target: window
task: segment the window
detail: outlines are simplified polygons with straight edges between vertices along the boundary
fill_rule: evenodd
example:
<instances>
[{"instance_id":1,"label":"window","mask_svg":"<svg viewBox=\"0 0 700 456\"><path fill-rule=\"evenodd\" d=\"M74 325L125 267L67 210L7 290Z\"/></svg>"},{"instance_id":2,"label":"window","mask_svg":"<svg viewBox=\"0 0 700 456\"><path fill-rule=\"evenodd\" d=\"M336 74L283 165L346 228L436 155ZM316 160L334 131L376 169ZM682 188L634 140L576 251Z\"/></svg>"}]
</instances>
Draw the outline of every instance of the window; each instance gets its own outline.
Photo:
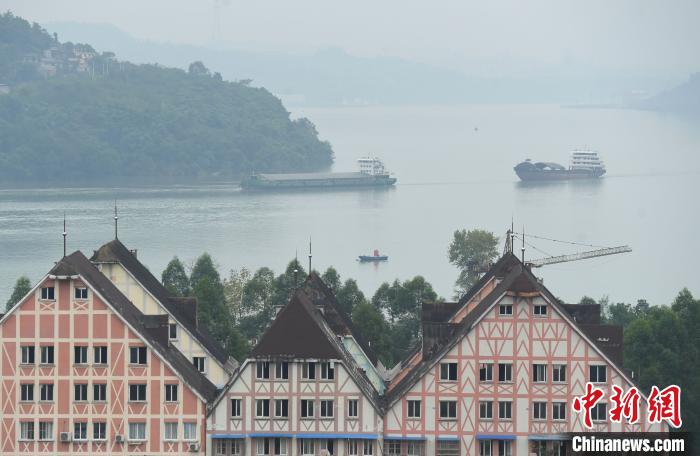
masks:
<instances>
[{"instance_id":1,"label":"window","mask_svg":"<svg viewBox=\"0 0 700 456\"><path fill-rule=\"evenodd\" d=\"M288 400L286 399L276 399L275 402L275 417L282 418L287 418L288 416Z\"/></svg>"},{"instance_id":2,"label":"window","mask_svg":"<svg viewBox=\"0 0 700 456\"><path fill-rule=\"evenodd\" d=\"M547 364L533 364L533 382L537 383L541 383L546 382L547 376Z\"/></svg>"},{"instance_id":3,"label":"window","mask_svg":"<svg viewBox=\"0 0 700 456\"><path fill-rule=\"evenodd\" d=\"M197 440L197 424L192 422L184 422L183 425L183 440L190 441Z\"/></svg>"},{"instance_id":4,"label":"window","mask_svg":"<svg viewBox=\"0 0 700 456\"><path fill-rule=\"evenodd\" d=\"M87 440L87 422L75 422L74 425L73 440L78 441L83 441Z\"/></svg>"},{"instance_id":5,"label":"window","mask_svg":"<svg viewBox=\"0 0 700 456\"><path fill-rule=\"evenodd\" d=\"M457 381L457 363L440 363L440 381Z\"/></svg>"},{"instance_id":6,"label":"window","mask_svg":"<svg viewBox=\"0 0 700 456\"><path fill-rule=\"evenodd\" d=\"M326 362L324 362L320 364L320 378L323 380L333 380L334 378L334 367L332 363Z\"/></svg>"},{"instance_id":7,"label":"window","mask_svg":"<svg viewBox=\"0 0 700 456\"><path fill-rule=\"evenodd\" d=\"M458 456L460 453L460 441L437 441L437 447L436 456Z\"/></svg>"},{"instance_id":8,"label":"window","mask_svg":"<svg viewBox=\"0 0 700 456\"><path fill-rule=\"evenodd\" d=\"M269 418L270 414L270 399L256 399L256 417L263 418Z\"/></svg>"},{"instance_id":9,"label":"window","mask_svg":"<svg viewBox=\"0 0 700 456\"><path fill-rule=\"evenodd\" d=\"M552 420L565 420L566 418L566 410L565 405L567 405L563 402L553 402L552 406L553 406Z\"/></svg>"},{"instance_id":10,"label":"window","mask_svg":"<svg viewBox=\"0 0 700 456\"><path fill-rule=\"evenodd\" d=\"M499 419L504 420L511 420L512 418L512 402L510 401L499 401L498 405L499 407Z\"/></svg>"},{"instance_id":11,"label":"window","mask_svg":"<svg viewBox=\"0 0 700 456\"><path fill-rule=\"evenodd\" d=\"M407 418L421 418L421 400L407 400Z\"/></svg>"},{"instance_id":12,"label":"window","mask_svg":"<svg viewBox=\"0 0 700 456\"><path fill-rule=\"evenodd\" d=\"M301 402L301 417L304 418L313 418L314 416L314 404L313 400L306 399L302 399Z\"/></svg>"},{"instance_id":13,"label":"window","mask_svg":"<svg viewBox=\"0 0 700 456\"><path fill-rule=\"evenodd\" d=\"M346 443L346 450L347 454L351 456L355 456L358 455L358 444L357 440L347 440Z\"/></svg>"},{"instance_id":14,"label":"window","mask_svg":"<svg viewBox=\"0 0 700 456\"><path fill-rule=\"evenodd\" d=\"M274 455L279 456L283 456L288 454L288 440L284 438L275 438L274 441Z\"/></svg>"},{"instance_id":15,"label":"window","mask_svg":"<svg viewBox=\"0 0 700 456\"><path fill-rule=\"evenodd\" d=\"M288 366L289 366L288 362L278 362L277 364L276 362L275 374L275 378L279 380L287 380L288 378Z\"/></svg>"},{"instance_id":16,"label":"window","mask_svg":"<svg viewBox=\"0 0 700 456\"><path fill-rule=\"evenodd\" d=\"M88 289L85 287L76 287L74 290L74 298L77 300L84 300L88 299Z\"/></svg>"},{"instance_id":17,"label":"window","mask_svg":"<svg viewBox=\"0 0 700 456\"><path fill-rule=\"evenodd\" d=\"M456 401L440 401L440 419L456 419Z\"/></svg>"},{"instance_id":18,"label":"window","mask_svg":"<svg viewBox=\"0 0 700 456\"><path fill-rule=\"evenodd\" d=\"M130 347L130 364L147 365L147 347ZM134 424L140 424L139 422Z\"/></svg>"},{"instance_id":19,"label":"window","mask_svg":"<svg viewBox=\"0 0 700 456\"><path fill-rule=\"evenodd\" d=\"M240 418L241 416L241 405L242 400L240 399L231 399L231 416L234 418Z\"/></svg>"},{"instance_id":20,"label":"window","mask_svg":"<svg viewBox=\"0 0 700 456\"><path fill-rule=\"evenodd\" d=\"M178 328L177 324L173 323L170 323L168 327L168 332L170 341L171 340L177 340L178 338Z\"/></svg>"},{"instance_id":21,"label":"window","mask_svg":"<svg viewBox=\"0 0 700 456\"><path fill-rule=\"evenodd\" d=\"M397 440L386 440L385 442L386 454L393 456L397 456L401 454L401 441Z\"/></svg>"},{"instance_id":22,"label":"window","mask_svg":"<svg viewBox=\"0 0 700 456\"><path fill-rule=\"evenodd\" d=\"M33 401L34 399L34 385L32 384L21 384L20 387L20 400L23 401Z\"/></svg>"},{"instance_id":23,"label":"window","mask_svg":"<svg viewBox=\"0 0 700 456\"><path fill-rule=\"evenodd\" d=\"M513 306L510 304L503 304L499 305L499 315L505 316L509 316L513 314Z\"/></svg>"},{"instance_id":24,"label":"window","mask_svg":"<svg viewBox=\"0 0 700 456\"><path fill-rule=\"evenodd\" d=\"M358 417L358 400L356 399L349 399L348 402L348 418L354 418Z\"/></svg>"},{"instance_id":25,"label":"window","mask_svg":"<svg viewBox=\"0 0 700 456\"><path fill-rule=\"evenodd\" d=\"M590 375L589 380L590 382L599 383L606 383L607 379L607 373L605 365L591 365L589 368Z\"/></svg>"},{"instance_id":26,"label":"window","mask_svg":"<svg viewBox=\"0 0 700 456\"><path fill-rule=\"evenodd\" d=\"M533 405L533 419L538 420L545 420L547 417L547 403L545 402L534 402Z\"/></svg>"},{"instance_id":27,"label":"window","mask_svg":"<svg viewBox=\"0 0 700 456\"><path fill-rule=\"evenodd\" d=\"M74 387L74 401L87 401L88 399L87 394L88 396L87 390L88 392L88 385L86 384L75 384Z\"/></svg>"},{"instance_id":28,"label":"window","mask_svg":"<svg viewBox=\"0 0 700 456\"><path fill-rule=\"evenodd\" d=\"M481 383L482 382L491 382L492 380L492 367L493 367L492 363L482 363L480 366L479 374Z\"/></svg>"},{"instance_id":29,"label":"window","mask_svg":"<svg viewBox=\"0 0 700 456\"><path fill-rule=\"evenodd\" d=\"M165 401L168 402L177 402L178 400L178 385L176 384L166 384L165 387Z\"/></svg>"},{"instance_id":30,"label":"window","mask_svg":"<svg viewBox=\"0 0 700 456\"><path fill-rule=\"evenodd\" d=\"M333 454L334 446L334 440L330 439L324 439L319 441L319 449L322 453L324 450L328 452L328 454Z\"/></svg>"},{"instance_id":31,"label":"window","mask_svg":"<svg viewBox=\"0 0 700 456\"><path fill-rule=\"evenodd\" d=\"M129 384L129 401L134 402L146 402L146 384Z\"/></svg>"},{"instance_id":32,"label":"window","mask_svg":"<svg viewBox=\"0 0 700 456\"><path fill-rule=\"evenodd\" d=\"M545 441L531 441L530 443L531 451L530 449L530 454L534 454L537 456L545 456L548 454L547 451L547 442Z\"/></svg>"},{"instance_id":33,"label":"window","mask_svg":"<svg viewBox=\"0 0 700 456\"><path fill-rule=\"evenodd\" d=\"M255 454L258 456L270 455L269 440L269 439L265 438L260 438L255 440L256 444L256 450Z\"/></svg>"},{"instance_id":34,"label":"window","mask_svg":"<svg viewBox=\"0 0 700 456\"><path fill-rule=\"evenodd\" d=\"M169 441L173 441L178 439L178 422L166 422L164 431L164 440Z\"/></svg>"},{"instance_id":35,"label":"window","mask_svg":"<svg viewBox=\"0 0 700 456\"><path fill-rule=\"evenodd\" d=\"M302 377L303 379L310 380L315 379L316 364L314 363L304 363L302 367Z\"/></svg>"},{"instance_id":36,"label":"window","mask_svg":"<svg viewBox=\"0 0 700 456\"><path fill-rule=\"evenodd\" d=\"M50 365L54 364L54 346L42 346L41 349L41 358L40 363L46 365Z\"/></svg>"},{"instance_id":37,"label":"window","mask_svg":"<svg viewBox=\"0 0 700 456\"><path fill-rule=\"evenodd\" d=\"M545 305L534 305L534 315L543 317L547 315L547 306Z\"/></svg>"},{"instance_id":38,"label":"window","mask_svg":"<svg viewBox=\"0 0 700 456\"><path fill-rule=\"evenodd\" d=\"M53 440L53 422L39 422L39 440L43 440L48 441Z\"/></svg>"},{"instance_id":39,"label":"window","mask_svg":"<svg viewBox=\"0 0 700 456\"><path fill-rule=\"evenodd\" d=\"M107 400L106 395L107 387L106 389L106 384L93 384L93 401L98 402L103 402Z\"/></svg>"},{"instance_id":40,"label":"window","mask_svg":"<svg viewBox=\"0 0 700 456\"><path fill-rule=\"evenodd\" d=\"M88 362L88 355L87 357L88 347L86 346L74 346L74 364L87 364Z\"/></svg>"},{"instance_id":41,"label":"window","mask_svg":"<svg viewBox=\"0 0 700 456\"><path fill-rule=\"evenodd\" d=\"M491 456L492 452L492 441L490 440L479 440L479 455L482 456Z\"/></svg>"},{"instance_id":42,"label":"window","mask_svg":"<svg viewBox=\"0 0 700 456\"><path fill-rule=\"evenodd\" d=\"M107 346L94 346L94 364L101 365L106 365L108 362L108 353Z\"/></svg>"},{"instance_id":43,"label":"window","mask_svg":"<svg viewBox=\"0 0 700 456\"><path fill-rule=\"evenodd\" d=\"M512 364L500 364L499 362L498 368L499 382L506 383L512 382Z\"/></svg>"},{"instance_id":44,"label":"window","mask_svg":"<svg viewBox=\"0 0 700 456\"><path fill-rule=\"evenodd\" d=\"M314 440L312 439L302 439L300 440L301 450L301 454L304 455L313 455L314 453Z\"/></svg>"},{"instance_id":45,"label":"window","mask_svg":"<svg viewBox=\"0 0 700 456\"><path fill-rule=\"evenodd\" d=\"M594 421L607 421L607 403L597 403L591 410L591 419Z\"/></svg>"},{"instance_id":46,"label":"window","mask_svg":"<svg viewBox=\"0 0 700 456\"><path fill-rule=\"evenodd\" d=\"M93 440L99 441L103 440L106 440L106 423L104 422L93 422Z\"/></svg>"},{"instance_id":47,"label":"window","mask_svg":"<svg viewBox=\"0 0 700 456\"><path fill-rule=\"evenodd\" d=\"M138 422L136 423L128 423L128 439L131 441L146 441L146 422Z\"/></svg>"},{"instance_id":48,"label":"window","mask_svg":"<svg viewBox=\"0 0 700 456\"><path fill-rule=\"evenodd\" d=\"M44 300L54 300L55 298L54 287L42 287L41 290L41 299Z\"/></svg>"},{"instance_id":49,"label":"window","mask_svg":"<svg viewBox=\"0 0 700 456\"><path fill-rule=\"evenodd\" d=\"M512 456L512 442L510 441L504 440L500 440L498 443L499 449L498 456Z\"/></svg>"},{"instance_id":50,"label":"window","mask_svg":"<svg viewBox=\"0 0 700 456\"><path fill-rule=\"evenodd\" d=\"M54 385L52 384L40 384L40 401L53 401L54 389Z\"/></svg>"},{"instance_id":51,"label":"window","mask_svg":"<svg viewBox=\"0 0 700 456\"><path fill-rule=\"evenodd\" d=\"M270 377L270 363L268 362L263 362L259 361L257 362L256 363L256 378L259 379L269 379Z\"/></svg>"},{"instance_id":52,"label":"window","mask_svg":"<svg viewBox=\"0 0 700 456\"><path fill-rule=\"evenodd\" d=\"M193 364L198 371L202 373L206 372L205 360L207 359L204 357L193 357ZM264 377L269 379L269 368L267 373L268 377Z\"/></svg>"},{"instance_id":53,"label":"window","mask_svg":"<svg viewBox=\"0 0 700 456\"><path fill-rule=\"evenodd\" d=\"M242 451L242 442L239 440L234 440L230 442L231 448L230 454L235 456L240 455L241 455Z\"/></svg>"},{"instance_id":54,"label":"window","mask_svg":"<svg viewBox=\"0 0 700 456\"><path fill-rule=\"evenodd\" d=\"M331 418L334 416L334 412L333 408L334 408L333 400L321 400L320 403L320 417L323 418Z\"/></svg>"},{"instance_id":55,"label":"window","mask_svg":"<svg viewBox=\"0 0 700 456\"><path fill-rule=\"evenodd\" d=\"M366 456L371 456L373 453L373 449L374 443L370 440L364 440L363 443L363 455Z\"/></svg>"},{"instance_id":56,"label":"window","mask_svg":"<svg viewBox=\"0 0 700 456\"><path fill-rule=\"evenodd\" d=\"M409 441L407 443L407 455L410 456L422 456L423 454L423 442Z\"/></svg>"},{"instance_id":57,"label":"window","mask_svg":"<svg viewBox=\"0 0 700 456\"><path fill-rule=\"evenodd\" d=\"M35 364L35 346L21 346L21 364Z\"/></svg>"},{"instance_id":58,"label":"window","mask_svg":"<svg viewBox=\"0 0 700 456\"><path fill-rule=\"evenodd\" d=\"M552 368L552 381L555 382L565 382L566 380L566 365L562 364L555 364Z\"/></svg>"},{"instance_id":59,"label":"window","mask_svg":"<svg viewBox=\"0 0 700 456\"><path fill-rule=\"evenodd\" d=\"M217 456L225 456L229 454L228 451L228 443L226 440L222 439L215 439L214 441L213 439L214 447L214 455ZM166 427L167 425L169 423L166 423Z\"/></svg>"},{"instance_id":60,"label":"window","mask_svg":"<svg viewBox=\"0 0 700 456\"><path fill-rule=\"evenodd\" d=\"M34 440L34 422L20 422L20 440Z\"/></svg>"},{"instance_id":61,"label":"window","mask_svg":"<svg viewBox=\"0 0 700 456\"><path fill-rule=\"evenodd\" d=\"M489 420L493 418L492 402L490 401L480 401L479 404L479 415L480 419L489 419Z\"/></svg>"}]
</instances>

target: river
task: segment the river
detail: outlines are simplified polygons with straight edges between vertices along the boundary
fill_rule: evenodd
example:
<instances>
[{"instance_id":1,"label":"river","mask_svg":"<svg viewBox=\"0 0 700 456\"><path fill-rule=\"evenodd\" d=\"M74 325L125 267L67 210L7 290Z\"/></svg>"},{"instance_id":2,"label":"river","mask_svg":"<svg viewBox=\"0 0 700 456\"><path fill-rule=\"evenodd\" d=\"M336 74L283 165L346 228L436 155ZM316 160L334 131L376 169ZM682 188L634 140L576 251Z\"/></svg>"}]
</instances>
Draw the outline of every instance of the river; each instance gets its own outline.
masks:
<instances>
[{"instance_id":1,"label":"river","mask_svg":"<svg viewBox=\"0 0 700 456\"><path fill-rule=\"evenodd\" d=\"M700 249L699 216L695 199L700 193L700 132L696 120L632 110L568 109L550 105L500 106L307 108L292 111L294 116L308 116L316 125L322 138L331 141L336 155L335 171L355 170L355 159L365 155L380 156L399 179L395 188L306 193L245 193L232 184L85 188L0 189L0 299L5 302L17 277L26 273L34 283L62 256L62 213L67 215L69 252L80 248L87 255L113 237L112 207L116 198L120 210L119 237L157 276L175 254L190 264L203 251L211 252L224 275L232 268L269 266L279 273L296 254L306 265L309 237L313 246L313 267L320 270L335 265L343 278L355 278L366 293L371 293L383 282L423 275L444 298L452 298L457 271L447 260L447 248L454 229L485 228L503 237L513 218L518 231L549 238L602 246L631 245L631 253L547 266L536 271L552 293L571 303L586 295L631 303L643 297L653 304L669 303L683 286L698 294L700 285L695 267ZM519 182L511 167L526 158L567 163L569 149L588 146L601 152L609 173L598 181L525 185ZM577 252L592 248L531 238L525 258ZM390 257L388 262L374 265L357 263L357 254L369 254L375 247Z\"/></svg>"}]
</instances>

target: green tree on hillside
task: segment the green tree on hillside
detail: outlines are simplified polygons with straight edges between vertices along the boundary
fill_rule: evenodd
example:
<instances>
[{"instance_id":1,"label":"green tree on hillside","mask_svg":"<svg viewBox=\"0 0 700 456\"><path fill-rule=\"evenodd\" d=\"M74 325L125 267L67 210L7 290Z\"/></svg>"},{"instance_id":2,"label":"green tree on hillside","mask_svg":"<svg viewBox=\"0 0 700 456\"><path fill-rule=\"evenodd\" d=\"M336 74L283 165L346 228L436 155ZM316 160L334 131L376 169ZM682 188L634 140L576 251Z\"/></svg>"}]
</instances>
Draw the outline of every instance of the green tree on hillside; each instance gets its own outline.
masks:
<instances>
[{"instance_id":1,"label":"green tree on hillside","mask_svg":"<svg viewBox=\"0 0 700 456\"><path fill-rule=\"evenodd\" d=\"M14 306L27 294L31 291L31 283L29 278L25 276L22 276L16 280L12 294L6 303L6 311L8 311Z\"/></svg>"},{"instance_id":2,"label":"green tree on hillside","mask_svg":"<svg viewBox=\"0 0 700 456\"><path fill-rule=\"evenodd\" d=\"M479 229L469 230L462 229L454 232L453 239L449 246L448 253L449 261L460 269L459 276L455 284L457 288L456 291L458 296L464 293L472 287L479 279L482 273L486 271L490 265L498 257L498 237L491 232Z\"/></svg>"},{"instance_id":3,"label":"green tree on hillside","mask_svg":"<svg viewBox=\"0 0 700 456\"><path fill-rule=\"evenodd\" d=\"M168 264L162 274L161 279L163 284L168 291L175 296L188 296L190 293L190 286L189 279L186 273L184 266L176 255Z\"/></svg>"}]
</instances>

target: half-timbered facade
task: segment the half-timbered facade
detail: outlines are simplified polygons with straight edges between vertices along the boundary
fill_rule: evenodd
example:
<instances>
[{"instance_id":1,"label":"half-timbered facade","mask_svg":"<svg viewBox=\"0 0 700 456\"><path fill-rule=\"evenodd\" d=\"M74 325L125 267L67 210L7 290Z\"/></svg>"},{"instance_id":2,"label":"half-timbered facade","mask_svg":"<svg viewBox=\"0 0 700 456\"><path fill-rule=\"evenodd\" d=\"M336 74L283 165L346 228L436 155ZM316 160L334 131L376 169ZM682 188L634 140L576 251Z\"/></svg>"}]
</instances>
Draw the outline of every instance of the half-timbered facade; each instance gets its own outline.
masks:
<instances>
[{"instance_id":1,"label":"half-timbered facade","mask_svg":"<svg viewBox=\"0 0 700 456\"><path fill-rule=\"evenodd\" d=\"M114 239L94 252L91 260L140 311L147 315L167 315L169 327L169 339L210 381L220 388L225 385L237 366L237 361L229 357L225 349L208 333L207 329L198 324L196 313L196 299L172 296L156 277L137 259L137 252L126 248L119 239Z\"/></svg>"},{"instance_id":2,"label":"half-timbered facade","mask_svg":"<svg viewBox=\"0 0 700 456\"><path fill-rule=\"evenodd\" d=\"M575 396L583 396L587 382L592 382L605 391L605 399L593 412L594 430L607 432L664 431L666 426L647 424L645 409L641 412L642 419L638 425L610 424L607 413L612 405L607 402L613 384L630 389L633 381L618 367L621 360L621 330L599 325L599 309L562 305L515 256L508 254L458 303L423 305L423 344L404 362L404 368L390 382L384 424L385 454L494 455L564 454L567 450L566 432L586 432L581 414L573 413L570 407Z\"/></svg>"},{"instance_id":3,"label":"half-timbered facade","mask_svg":"<svg viewBox=\"0 0 700 456\"><path fill-rule=\"evenodd\" d=\"M168 317L143 315L80 251L63 258L22 300L0 319L0 347L2 354L0 365L0 405L1 409L0 454L129 454L150 455L173 454L205 454L205 422L206 404L216 396L216 387L195 369L191 362L168 341Z\"/></svg>"},{"instance_id":4,"label":"half-timbered facade","mask_svg":"<svg viewBox=\"0 0 700 456\"><path fill-rule=\"evenodd\" d=\"M382 418L379 395L373 384L374 366L369 373L359 366L374 355L362 349L362 341L354 338L352 330L334 305L320 279L312 275L303 287L296 291L287 305L282 308L266 332L215 404L208 419L208 431L213 455L220 455L366 455L381 454ZM353 338L351 345L346 338Z\"/></svg>"}]
</instances>

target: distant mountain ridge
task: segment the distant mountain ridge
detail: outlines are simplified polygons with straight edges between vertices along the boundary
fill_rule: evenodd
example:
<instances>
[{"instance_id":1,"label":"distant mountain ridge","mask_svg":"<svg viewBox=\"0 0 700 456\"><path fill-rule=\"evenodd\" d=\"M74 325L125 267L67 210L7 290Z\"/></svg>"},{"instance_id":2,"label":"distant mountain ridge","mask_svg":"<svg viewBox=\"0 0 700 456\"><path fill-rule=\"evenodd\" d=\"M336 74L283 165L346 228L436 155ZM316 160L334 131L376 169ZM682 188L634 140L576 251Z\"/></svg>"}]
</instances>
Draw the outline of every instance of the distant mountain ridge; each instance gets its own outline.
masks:
<instances>
[{"instance_id":1,"label":"distant mountain ridge","mask_svg":"<svg viewBox=\"0 0 700 456\"><path fill-rule=\"evenodd\" d=\"M4 84L0 93L0 182L28 182L94 180L109 178L179 179L237 178L255 171L279 172L312 171L328 168L334 160L330 144L320 140L313 124L307 119L292 120L280 100L264 89L249 87L246 82L226 82L219 73L212 73L200 62L193 63L187 72L158 65L137 65L118 59L113 52L98 52L91 45L59 41L37 25L8 13L0 15L0 84Z\"/></svg>"},{"instance_id":2,"label":"distant mountain ridge","mask_svg":"<svg viewBox=\"0 0 700 456\"><path fill-rule=\"evenodd\" d=\"M252 85L263 86L290 104L305 106L380 105L448 105L478 103L601 103L620 102L631 90L640 89L653 93L668 82L610 75L594 77L574 71L567 78L549 75L533 78L508 76L488 77L470 75L463 72L390 57L358 57L336 48L328 48L309 55L298 55L270 52L255 52L180 44L154 42L135 38L111 24L91 24L65 22L45 24L48 29L66 39L83 39L102 49L110 50L132 61L143 63L157 63L185 69L192 60L201 60L230 80L252 79Z\"/></svg>"},{"instance_id":3,"label":"distant mountain ridge","mask_svg":"<svg viewBox=\"0 0 700 456\"><path fill-rule=\"evenodd\" d=\"M636 103L633 107L641 109L684 114L700 115L700 72L691 75L687 81L669 90L660 93L652 97Z\"/></svg>"}]
</instances>

